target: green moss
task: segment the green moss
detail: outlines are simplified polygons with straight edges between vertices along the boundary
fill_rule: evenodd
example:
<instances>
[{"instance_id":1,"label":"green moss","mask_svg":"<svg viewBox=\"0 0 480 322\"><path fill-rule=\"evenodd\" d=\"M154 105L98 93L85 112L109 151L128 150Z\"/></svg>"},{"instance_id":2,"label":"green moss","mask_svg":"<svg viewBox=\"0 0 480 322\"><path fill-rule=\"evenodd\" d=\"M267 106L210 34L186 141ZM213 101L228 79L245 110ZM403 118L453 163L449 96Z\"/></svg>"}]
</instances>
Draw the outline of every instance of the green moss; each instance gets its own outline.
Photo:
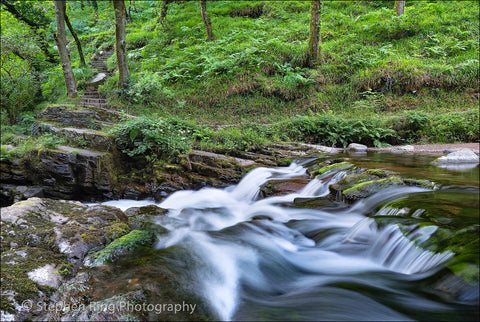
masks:
<instances>
[{"instance_id":1,"label":"green moss","mask_svg":"<svg viewBox=\"0 0 480 322\"><path fill-rule=\"evenodd\" d=\"M13 291L15 294L14 298L17 303L21 303L26 300L36 300L39 296L39 290L48 296L56 290L51 287L39 284L28 278L28 272L45 265L52 264L64 271L65 270L73 267L65 255L52 252L52 251L34 247L26 247L16 249L16 252L23 251L27 253L24 257L12 251L2 254L2 267L1 274L2 282L1 286L2 292L6 292ZM2 296L2 308L11 308L9 312L13 313L11 303L7 300L5 296ZM15 261L15 263L9 264L10 261Z\"/></svg>"},{"instance_id":2,"label":"green moss","mask_svg":"<svg viewBox=\"0 0 480 322\"><path fill-rule=\"evenodd\" d=\"M388 171L380 169L368 169L368 170L364 172L369 175L373 175L378 177L381 178L385 178L389 176L391 174Z\"/></svg>"},{"instance_id":3,"label":"green moss","mask_svg":"<svg viewBox=\"0 0 480 322\"><path fill-rule=\"evenodd\" d=\"M330 191L334 194L344 191L350 188L359 183L367 181L376 180L380 178L378 177L373 175L369 175L365 173L359 173L361 174L355 173L357 174L351 174L346 176L345 178L338 182L329 186Z\"/></svg>"},{"instance_id":4,"label":"green moss","mask_svg":"<svg viewBox=\"0 0 480 322\"><path fill-rule=\"evenodd\" d=\"M127 253L132 250L140 246L150 246L154 239L154 233L147 231L134 230L129 233L115 240L104 248L104 249L94 254L94 256L96 263L101 264L112 260L116 257L123 254Z\"/></svg>"},{"instance_id":5,"label":"green moss","mask_svg":"<svg viewBox=\"0 0 480 322\"><path fill-rule=\"evenodd\" d=\"M326 173L327 171L334 170L340 171L343 170L347 170L355 166L352 163L344 161L344 162L335 163L330 165L325 166L319 169L314 173L317 176Z\"/></svg>"},{"instance_id":6,"label":"green moss","mask_svg":"<svg viewBox=\"0 0 480 322\"><path fill-rule=\"evenodd\" d=\"M122 222L114 222L114 223L110 225L106 228L107 237L111 240L113 240L119 238L127 234L131 231L130 227L126 223Z\"/></svg>"},{"instance_id":7,"label":"green moss","mask_svg":"<svg viewBox=\"0 0 480 322\"><path fill-rule=\"evenodd\" d=\"M343 195L348 199L354 200L367 197L387 187L394 185L402 184L403 182L401 178L396 176L392 176L392 177L376 180L367 181L356 184L350 188L343 191Z\"/></svg>"},{"instance_id":8,"label":"green moss","mask_svg":"<svg viewBox=\"0 0 480 322\"><path fill-rule=\"evenodd\" d=\"M452 271L455 274L463 278L465 282L471 285L477 285L477 284L479 280L479 274L480 272L478 264L466 263L460 263L448 266Z\"/></svg>"},{"instance_id":9,"label":"green moss","mask_svg":"<svg viewBox=\"0 0 480 322\"><path fill-rule=\"evenodd\" d=\"M405 184L409 185L410 186L416 186L427 189L432 189L432 190L437 188L437 185L433 182L426 180L421 180L406 178L403 179L403 180Z\"/></svg>"}]
</instances>

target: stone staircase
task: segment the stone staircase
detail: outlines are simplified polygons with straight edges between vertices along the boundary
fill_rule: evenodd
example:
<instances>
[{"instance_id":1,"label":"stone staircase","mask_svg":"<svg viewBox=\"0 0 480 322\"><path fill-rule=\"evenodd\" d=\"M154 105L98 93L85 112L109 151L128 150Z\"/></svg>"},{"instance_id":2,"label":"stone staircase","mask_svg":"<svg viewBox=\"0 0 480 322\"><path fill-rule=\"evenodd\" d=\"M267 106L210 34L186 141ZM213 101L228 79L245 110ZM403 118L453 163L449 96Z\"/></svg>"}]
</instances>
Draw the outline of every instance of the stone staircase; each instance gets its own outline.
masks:
<instances>
[{"instance_id":1,"label":"stone staircase","mask_svg":"<svg viewBox=\"0 0 480 322\"><path fill-rule=\"evenodd\" d=\"M98 72L90 82L87 86L85 93L81 97L80 106L85 107L90 106L88 107L105 108L106 106L106 99L100 96L98 90L98 86L102 84L106 78L110 76L110 73L105 63L108 58L112 56L114 52L111 50L107 50L105 51L100 51L99 55L93 58L91 62L92 68L97 70Z\"/></svg>"}]
</instances>

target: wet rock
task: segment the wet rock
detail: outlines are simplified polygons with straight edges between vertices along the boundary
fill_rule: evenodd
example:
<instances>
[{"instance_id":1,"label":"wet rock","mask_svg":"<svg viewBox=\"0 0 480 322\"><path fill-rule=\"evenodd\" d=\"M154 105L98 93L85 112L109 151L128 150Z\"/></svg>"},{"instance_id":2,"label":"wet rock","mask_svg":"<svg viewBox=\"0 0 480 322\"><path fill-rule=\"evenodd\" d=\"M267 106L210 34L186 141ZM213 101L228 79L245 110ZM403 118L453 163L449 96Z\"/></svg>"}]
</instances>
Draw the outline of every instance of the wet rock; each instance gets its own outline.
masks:
<instances>
[{"instance_id":1,"label":"wet rock","mask_svg":"<svg viewBox=\"0 0 480 322\"><path fill-rule=\"evenodd\" d=\"M368 147L364 145L356 143L351 143L347 146L347 150L357 152L366 152Z\"/></svg>"},{"instance_id":2,"label":"wet rock","mask_svg":"<svg viewBox=\"0 0 480 322\"><path fill-rule=\"evenodd\" d=\"M353 169L354 165L345 159L339 158L341 159L335 159L327 160L309 167L309 171L310 175L316 177L320 175L322 175L328 172L335 173L342 170L346 170Z\"/></svg>"},{"instance_id":3,"label":"wet rock","mask_svg":"<svg viewBox=\"0 0 480 322\"><path fill-rule=\"evenodd\" d=\"M406 186L416 186L428 189L437 189L437 187L434 183L427 180L419 180L399 177L390 172L380 169L369 169L367 170L359 169L359 172L350 174L340 181L329 186L331 197L338 201L345 201L348 203L370 196L388 187L401 185Z\"/></svg>"},{"instance_id":4,"label":"wet rock","mask_svg":"<svg viewBox=\"0 0 480 322\"><path fill-rule=\"evenodd\" d=\"M84 265L88 267L93 267L97 266L102 265L113 260L118 257L129 253L141 246L151 246L155 238L153 232L145 231L134 230L129 233L115 240L111 243L106 246L103 250L93 253L89 255L85 258Z\"/></svg>"},{"instance_id":5,"label":"wet rock","mask_svg":"<svg viewBox=\"0 0 480 322\"><path fill-rule=\"evenodd\" d=\"M149 228L153 228L151 220L155 217L165 215L169 210L158 207L154 205L148 205L150 206L128 208L125 213L129 218L129 224L132 229L143 230ZM156 225L156 229L161 226ZM165 228L162 232L166 232Z\"/></svg>"},{"instance_id":6,"label":"wet rock","mask_svg":"<svg viewBox=\"0 0 480 322\"><path fill-rule=\"evenodd\" d=\"M27 186L27 190L18 192L13 191L1 193L5 198L14 201L25 199L32 196L44 196L65 199L79 199L83 200L102 199L111 193L114 182L110 172L114 167L111 155L102 153L63 146L59 146L57 150L50 150L32 151L25 157L17 162L2 163L1 171L3 182L17 186Z\"/></svg>"},{"instance_id":7,"label":"wet rock","mask_svg":"<svg viewBox=\"0 0 480 322\"><path fill-rule=\"evenodd\" d=\"M302 190L310 181L308 177L301 176L303 177L292 178L285 180L271 180L264 184L260 187L260 191L264 198L272 196L278 196L290 194Z\"/></svg>"},{"instance_id":8,"label":"wet rock","mask_svg":"<svg viewBox=\"0 0 480 322\"><path fill-rule=\"evenodd\" d=\"M342 194L345 199L349 200L356 200L367 197L388 187L401 184L403 183L402 179L393 175L392 177L381 179L366 181L361 182L356 184L350 188L343 190Z\"/></svg>"},{"instance_id":9,"label":"wet rock","mask_svg":"<svg viewBox=\"0 0 480 322\"><path fill-rule=\"evenodd\" d=\"M433 161L432 164L439 165L439 164L458 163L478 163L480 162L480 158L479 157L473 150L464 148L466 149L461 149L457 151L449 153L448 155L440 157Z\"/></svg>"},{"instance_id":10,"label":"wet rock","mask_svg":"<svg viewBox=\"0 0 480 322\"><path fill-rule=\"evenodd\" d=\"M108 244L112 241L129 233L128 218L122 211L115 207L101 206L87 207L79 202L41 198L35 197L1 209L1 241L2 259L1 263L2 293L2 310L6 316L13 315L17 321L33 317L40 313L33 307L26 309L21 308L22 302L29 300L33 303L42 302L48 303L48 298L61 283L78 269L87 253L94 248ZM4 298L3 294L11 294Z\"/></svg>"},{"instance_id":11,"label":"wet rock","mask_svg":"<svg viewBox=\"0 0 480 322\"><path fill-rule=\"evenodd\" d=\"M315 209L333 207L337 207L338 209L338 205L327 198L325 197L317 197L313 198L295 198L293 203L295 207L300 208Z\"/></svg>"},{"instance_id":12,"label":"wet rock","mask_svg":"<svg viewBox=\"0 0 480 322\"><path fill-rule=\"evenodd\" d=\"M24 185L19 186L11 184L0 184L0 194L2 198L2 207L8 206L16 202L34 197L44 197L43 188L36 186L22 186Z\"/></svg>"}]
</instances>

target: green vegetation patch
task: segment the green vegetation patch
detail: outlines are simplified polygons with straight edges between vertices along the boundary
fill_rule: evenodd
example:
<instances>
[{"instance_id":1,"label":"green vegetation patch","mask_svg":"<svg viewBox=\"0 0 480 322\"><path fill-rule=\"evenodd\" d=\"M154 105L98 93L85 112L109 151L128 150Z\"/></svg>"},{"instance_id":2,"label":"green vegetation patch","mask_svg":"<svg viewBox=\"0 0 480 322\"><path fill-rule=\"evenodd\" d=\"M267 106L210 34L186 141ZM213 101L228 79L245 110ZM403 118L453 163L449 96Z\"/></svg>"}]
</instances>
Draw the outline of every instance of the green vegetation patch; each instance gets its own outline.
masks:
<instances>
[{"instance_id":1,"label":"green vegetation patch","mask_svg":"<svg viewBox=\"0 0 480 322\"><path fill-rule=\"evenodd\" d=\"M95 262L94 266L101 265L105 263L113 260L117 257L125 254L141 246L151 246L154 239L154 233L147 231L134 230L129 233L115 240L108 245L102 250L95 253L93 255Z\"/></svg>"},{"instance_id":2,"label":"green vegetation patch","mask_svg":"<svg viewBox=\"0 0 480 322\"><path fill-rule=\"evenodd\" d=\"M344 197L350 200L354 200L367 197L388 187L396 185L402 184L403 182L401 178L396 176L392 176L392 177L376 180L367 181L358 183L354 185L350 188L343 190Z\"/></svg>"},{"instance_id":3,"label":"green vegetation patch","mask_svg":"<svg viewBox=\"0 0 480 322\"><path fill-rule=\"evenodd\" d=\"M14 292L13 298L17 304L21 304L24 300L30 300L34 301L40 297L42 292L48 296L52 294L56 289L48 286L41 285L28 278L28 272L48 264L53 264L58 269L60 274L67 276L71 273L72 264L68 260L66 255L53 252L49 250L36 247L25 246L17 248L8 251L2 252L2 281L1 285L2 293ZM16 312L12 303L7 296L1 295L1 309L11 313Z\"/></svg>"},{"instance_id":4,"label":"green vegetation patch","mask_svg":"<svg viewBox=\"0 0 480 322\"><path fill-rule=\"evenodd\" d=\"M318 176L323 174L329 171L333 170L338 171L351 169L351 168L355 166L351 163L346 161L342 162L336 163L329 165L325 166L321 168L314 172L314 175Z\"/></svg>"}]
</instances>

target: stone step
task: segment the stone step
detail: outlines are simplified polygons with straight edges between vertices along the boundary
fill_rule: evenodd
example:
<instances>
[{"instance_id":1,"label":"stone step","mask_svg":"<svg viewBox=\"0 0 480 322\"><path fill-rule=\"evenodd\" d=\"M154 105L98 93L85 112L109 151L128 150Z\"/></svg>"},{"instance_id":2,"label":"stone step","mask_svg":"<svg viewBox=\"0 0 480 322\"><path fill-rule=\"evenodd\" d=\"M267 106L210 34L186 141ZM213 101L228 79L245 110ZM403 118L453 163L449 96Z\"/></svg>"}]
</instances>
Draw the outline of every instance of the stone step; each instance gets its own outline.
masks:
<instances>
[{"instance_id":1,"label":"stone step","mask_svg":"<svg viewBox=\"0 0 480 322\"><path fill-rule=\"evenodd\" d=\"M99 96L101 95L97 93L95 94L83 94L82 97L83 99L83 97L88 98L99 99L103 99L103 97Z\"/></svg>"},{"instance_id":2,"label":"stone step","mask_svg":"<svg viewBox=\"0 0 480 322\"><path fill-rule=\"evenodd\" d=\"M100 98L94 98L86 97L82 96L81 99L81 103L101 103L105 104L106 103L106 99Z\"/></svg>"},{"instance_id":3,"label":"stone step","mask_svg":"<svg viewBox=\"0 0 480 322\"><path fill-rule=\"evenodd\" d=\"M93 108L105 108L106 106L106 104L94 103L96 104L90 103L83 103L79 105L80 107Z\"/></svg>"}]
</instances>

